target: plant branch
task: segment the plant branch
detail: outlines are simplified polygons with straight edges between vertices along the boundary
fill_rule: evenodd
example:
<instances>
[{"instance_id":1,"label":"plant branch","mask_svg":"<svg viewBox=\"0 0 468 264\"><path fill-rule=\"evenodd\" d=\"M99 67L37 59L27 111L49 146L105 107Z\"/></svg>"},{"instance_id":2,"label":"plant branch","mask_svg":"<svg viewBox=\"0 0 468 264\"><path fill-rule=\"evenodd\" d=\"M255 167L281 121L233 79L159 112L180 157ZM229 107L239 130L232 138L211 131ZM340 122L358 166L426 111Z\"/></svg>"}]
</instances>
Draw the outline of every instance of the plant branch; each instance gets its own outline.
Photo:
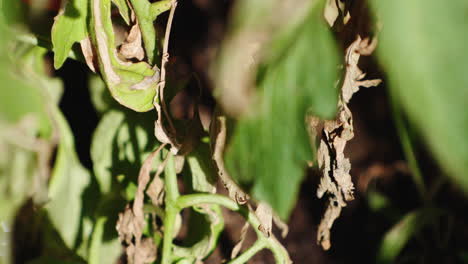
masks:
<instances>
[{"instance_id":1,"label":"plant branch","mask_svg":"<svg viewBox=\"0 0 468 264\"><path fill-rule=\"evenodd\" d=\"M168 152L168 159L167 164L165 170L165 175L166 197L166 204L170 203L175 205L176 201L180 194L178 188L177 177L175 169L174 156L172 153Z\"/></svg>"},{"instance_id":2,"label":"plant branch","mask_svg":"<svg viewBox=\"0 0 468 264\"><path fill-rule=\"evenodd\" d=\"M234 259L227 263L230 264L242 264L247 263L248 260L254 256L258 252L266 247L266 244L264 240L258 239L254 244L240 255Z\"/></svg>"},{"instance_id":3,"label":"plant branch","mask_svg":"<svg viewBox=\"0 0 468 264\"><path fill-rule=\"evenodd\" d=\"M165 197L166 212L163 223L164 223L164 231L163 244L162 259L161 264L169 264L171 263L174 232L175 227L176 217L179 211L176 205L177 200L179 196L178 186L177 181L177 176L175 170L174 157L172 153L168 151L168 159L167 164L165 170L165 183L166 199Z\"/></svg>"},{"instance_id":4,"label":"plant branch","mask_svg":"<svg viewBox=\"0 0 468 264\"><path fill-rule=\"evenodd\" d=\"M246 263L244 262L238 262L238 259L244 260L245 256L251 257L260 250L265 247L272 251L273 254L277 263L285 264L286 263L292 263L286 250L276 238L274 235L267 237L258 229L260 223L253 210L246 206L241 206L229 198L218 194L189 194L178 197L176 205L178 210L181 210L185 208L203 204L215 204L223 206L233 211L235 211L243 215L256 232L258 240L256 241L260 244L249 249L238 257L231 263ZM259 249L256 247L263 246Z\"/></svg>"}]
</instances>

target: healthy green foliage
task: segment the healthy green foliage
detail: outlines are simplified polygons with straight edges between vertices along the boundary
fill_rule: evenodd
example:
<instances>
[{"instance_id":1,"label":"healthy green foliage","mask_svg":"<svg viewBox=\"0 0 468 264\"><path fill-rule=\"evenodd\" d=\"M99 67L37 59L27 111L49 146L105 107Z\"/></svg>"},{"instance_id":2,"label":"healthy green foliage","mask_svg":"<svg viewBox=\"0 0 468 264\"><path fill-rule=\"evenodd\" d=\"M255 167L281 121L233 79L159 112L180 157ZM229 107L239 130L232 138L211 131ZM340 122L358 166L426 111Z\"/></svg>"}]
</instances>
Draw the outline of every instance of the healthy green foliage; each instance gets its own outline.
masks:
<instances>
[{"instance_id":1,"label":"healthy green foliage","mask_svg":"<svg viewBox=\"0 0 468 264\"><path fill-rule=\"evenodd\" d=\"M59 13L52 28L51 39L52 39L54 56L54 66L56 70L61 67L69 55L73 44L77 43L86 38L88 34L87 25L89 2L88 0L68 0L66 2L65 9Z\"/></svg>"},{"instance_id":2,"label":"healthy green foliage","mask_svg":"<svg viewBox=\"0 0 468 264\"><path fill-rule=\"evenodd\" d=\"M315 4L299 26L291 29L282 35L276 36L273 48L273 56L263 68L258 85L259 102L253 111L253 115L239 120L226 155L227 164L234 177L241 183L253 185L251 192L255 198L268 202L282 218L287 219L295 203L299 187L305 173L306 161L314 159L305 124L306 112L311 109L314 114L324 117L331 117L336 110L337 90L334 84L337 77L336 65L338 65L337 53L329 31L321 19L320 8Z\"/></svg>"},{"instance_id":3,"label":"healthy green foliage","mask_svg":"<svg viewBox=\"0 0 468 264\"><path fill-rule=\"evenodd\" d=\"M411 121L418 128L437 159L446 172L457 181L464 190L468 190L468 179L465 175L468 170L468 142L465 136L468 126L468 115L466 109L466 99L468 95L468 79L465 73L468 63L468 54L464 51L468 43L468 35L463 33L468 25L468 18L466 14L468 3L462 0L456 0L449 3L440 1L425 1L421 0L409 1L398 0L393 1L372 0L374 11L378 14L384 26L379 36L380 40L378 54L384 67L388 72L390 90L403 107Z\"/></svg>"},{"instance_id":4,"label":"healthy green foliage","mask_svg":"<svg viewBox=\"0 0 468 264\"><path fill-rule=\"evenodd\" d=\"M10 219L19 206L32 196L39 209L37 219L47 219L46 222L50 221L50 226L41 230L46 238L54 236L49 233L59 233L58 239L65 244L57 247L65 246L69 248L76 247L82 220L82 194L89 181L89 174L80 164L74 150L73 137L67 123L59 110L57 105L61 94L61 82L45 75L43 60L46 50L39 47L33 47L26 44L17 46L13 54L17 58L15 66L5 70L3 63L11 61L6 58L2 58L0 75L5 82L6 88L1 90L2 105L7 107L1 111L0 122L3 131L0 143L2 153L9 154L1 159L1 183L2 189L1 217L3 224L10 225ZM57 144L57 153L51 169L47 169L49 165L52 149ZM50 170L50 178L45 174ZM50 250L56 251L53 246Z\"/></svg>"}]
</instances>

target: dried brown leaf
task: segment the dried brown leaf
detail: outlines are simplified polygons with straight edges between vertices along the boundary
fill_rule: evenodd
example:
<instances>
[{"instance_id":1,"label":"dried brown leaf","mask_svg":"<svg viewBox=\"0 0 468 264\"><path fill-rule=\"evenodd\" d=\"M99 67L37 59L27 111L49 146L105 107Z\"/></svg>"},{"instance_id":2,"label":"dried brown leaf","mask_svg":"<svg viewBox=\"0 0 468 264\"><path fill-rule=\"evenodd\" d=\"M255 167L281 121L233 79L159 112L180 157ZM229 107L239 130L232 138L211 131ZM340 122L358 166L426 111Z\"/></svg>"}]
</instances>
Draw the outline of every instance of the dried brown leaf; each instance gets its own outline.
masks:
<instances>
[{"instance_id":1,"label":"dried brown leaf","mask_svg":"<svg viewBox=\"0 0 468 264\"><path fill-rule=\"evenodd\" d=\"M247 232L250 226L251 225L247 222L246 221L243 227L242 226L240 238L239 240L234 247L231 253L231 259L233 259L237 257L241 250L244 242L247 236Z\"/></svg>"},{"instance_id":2,"label":"dried brown leaf","mask_svg":"<svg viewBox=\"0 0 468 264\"><path fill-rule=\"evenodd\" d=\"M142 46L142 38L140 28L138 24L138 23L134 25L133 25L125 41L121 46L119 52L123 57L127 59L131 59L135 58L140 61L143 60L145 53L144 55L144 50Z\"/></svg>"},{"instance_id":3,"label":"dried brown leaf","mask_svg":"<svg viewBox=\"0 0 468 264\"><path fill-rule=\"evenodd\" d=\"M212 144L213 159L217 168L218 174L224 186L228 191L229 197L238 203L243 204L247 203L249 196L236 184L227 171L225 167L224 160L224 152L226 141L227 132L226 123L226 117L219 114L217 111L214 118L211 123L210 128L210 136Z\"/></svg>"},{"instance_id":4,"label":"dried brown leaf","mask_svg":"<svg viewBox=\"0 0 468 264\"><path fill-rule=\"evenodd\" d=\"M354 137L353 122L352 114L347 105L354 94L358 91L360 86L367 87L371 87L380 84L381 80L363 80L365 75L358 66L359 59L361 55L369 55L376 47L376 41L369 42L367 38L362 41L359 35L356 40L348 48L345 55L346 71L341 90L341 94L338 104L338 113L336 119L323 121L323 123L312 117L306 119L311 137L321 135L320 144L317 153L317 160L319 168L322 172L322 176L317 191L317 197L322 198L326 193L328 198L328 204L324 215L318 228L317 237L317 241L326 251L331 247L330 234L330 230L335 220L339 217L342 207L346 207L346 202L354 199L353 193L354 189L350 174L351 166L349 159L345 157L344 152L347 142Z\"/></svg>"},{"instance_id":5,"label":"dried brown leaf","mask_svg":"<svg viewBox=\"0 0 468 264\"><path fill-rule=\"evenodd\" d=\"M154 159L160 152L164 148L165 144L163 144L148 156L145 160L140 170L138 180L138 185L132 209L127 205L124 212L119 214L119 219L116 226L119 235L119 239L126 245L126 250L128 262L137 264L150 263L155 260L156 248L152 241L142 238L142 234L145 222L143 207L144 203L144 192L150 179L150 173ZM156 179L160 180L159 175L163 171L165 163L163 161L158 167L153 186L148 191L152 200L159 201L161 194L160 190L163 185Z\"/></svg>"},{"instance_id":6,"label":"dried brown leaf","mask_svg":"<svg viewBox=\"0 0 468 264\"><path fill-rule=\"evenodd\" d=\"M138 248L135 248L134 258L134 262L135 264L142 263L152 263L156 260L157 252L157 248L152 238L143 238L140 245Z\"/></svg>"},{"instance_id":7,"label":"dried brown leaf","mask_svg":"<svg viewBox=\"0 0 468 264\"><path fill-rule=\"evenodd\" d=\"M163 204L164 194L164 183L161 178L160 176L164 170L165 167L167 163L168 159L169 156L167 156L162 163L159 164L156 172L153 178L152 182L149 186L146 192L146 193L150 198L154 206L159 206Z\"/></svg>"},{"instance_id":8,"label":"dried brown leaf","mask_svg":"<svg viewBox=\"0 0 468 264\"><path fill-rule=\"evenodd\" d=\"M134 218L133 213L128 205L127 205L123 213L119 213L118 220L116 226L120 241L124 242L128 245L132 244L132 240L134 232L133 219Z\"/></svg>"},{"instance_id":9,"label":"dried brown leaf","mask_svg":"<svg viewBox=\"0 0 468 264\"><path fill-rule=\"evenodd\" d=\"M349 103L352 95L358 91L360 86L368 87L375 86L380 84L381 80L378 79L374 80L361 80L366 76L358 66L358 63L361 55L370 55L376 47L377 42L378 41L374 40L369 43L369 38L362 40L360 36L358 35L357 39L347 48L345 61L346 63L346 71L341 91L342 93L342 98L345 104Z\"/></svg>"}]
</instances>

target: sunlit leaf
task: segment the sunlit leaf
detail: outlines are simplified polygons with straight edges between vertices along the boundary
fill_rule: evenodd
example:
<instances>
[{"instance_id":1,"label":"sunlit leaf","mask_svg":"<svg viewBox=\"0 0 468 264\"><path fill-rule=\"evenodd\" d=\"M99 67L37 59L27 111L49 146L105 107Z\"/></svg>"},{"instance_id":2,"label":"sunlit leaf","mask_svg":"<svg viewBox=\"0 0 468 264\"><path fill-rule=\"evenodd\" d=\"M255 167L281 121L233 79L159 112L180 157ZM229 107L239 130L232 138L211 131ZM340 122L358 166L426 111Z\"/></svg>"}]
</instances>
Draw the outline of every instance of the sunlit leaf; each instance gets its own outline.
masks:
<instances>
[{"instance_id":1,"label":"sunlit leaf","mask_svg":"<svg viewBox=\"0 0 468 264\"><path fill-rule=\"evenodd\" d=\"M87 24L88 0L68 0L64 11L62 10L56 18L55 22L52 28L52 39L54 55L54 67L57 69L61 67L68 56L74 43L81 41L87 36Z\"/></svg>"},{"instance_id":2,"label":"sunlit leaf","mask_svg":"<svg viewBox=\"0 0 468 264\"><path fill-rule=\"evenodd\" d=\"M307 160L313 159L309 138L305 126L306 111L311 110L314 114L324 117L332 117L336 109L337 95L337 90L334 84L337 77L337 52L331 35L323 21L320 12L320 7L314 6L302 24L286 34L277 36L272 46L275 53L264 68L258 85L259 101L251 115L239 120L226 155L228 168L232 173L233 177L243 183L252 185L252 193L255 198L268 202L282 218L287 218L295 203L299 186L303 178Z\"/></svg>"}]
</instances>

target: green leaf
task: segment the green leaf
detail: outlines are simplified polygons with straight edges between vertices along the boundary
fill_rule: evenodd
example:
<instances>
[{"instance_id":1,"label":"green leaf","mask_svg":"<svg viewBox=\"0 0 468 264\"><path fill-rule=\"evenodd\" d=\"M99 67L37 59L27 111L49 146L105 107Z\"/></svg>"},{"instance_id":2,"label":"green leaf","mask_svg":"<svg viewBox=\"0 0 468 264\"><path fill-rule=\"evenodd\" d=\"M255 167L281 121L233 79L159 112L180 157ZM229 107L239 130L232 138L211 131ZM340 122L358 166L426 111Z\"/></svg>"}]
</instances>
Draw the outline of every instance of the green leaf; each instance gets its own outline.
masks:
<instances>
[{"instance_id":1,"label":"green leaf","mask_svg":"<svg viewBox=\"0 0 468 264\"><path fill-rule=\"evenodd\" d=\"M211 156L210 148L208 144L204 143L200 143L194 151L193 151L186 157L188 165L189 165L191 174L190 176L192 183L192 187L194 191L201 192L212 192L216 187L216 178L214 174L214 170L212 161Z\"/></svg>"},{"instance_id":2,"label":"green leaf","mask_svg":"<svg viewBox=\"0 0 468 264\"><path fill-rule=\"evenodd\" d=\"M125 0L112 0L112 1L117 7L122 18L123 18L127 25L130 25L130 10L127 4L127 1Z\"/></svg>"},{"instance_id":3,"label":"green leaf","mask_svg":"<svg viewBox=\"0 0 468 264\"><path fill-rule=\"evenodd\" d=\"M468 142L465 137L468 129L468 113L466 109L466 99L468 95L468 80L466 72L468 65L468 55L465 51L468 44L468 35L463 33L468 26L468 18L465 13L468 8L468 2L461 0L456 0L448 2L432 0L396 1L373 0L371 2L383 25L382 31L379 35L379 47L378 52L379 58L388 73L390 90L393 95L403 107L410 120L417 128L429 146L440 165L468 193L468 178L465 174L468 170Z\"/></svg>"},{"instance_id":4,"label":"green leaf","mask_svg":"<svg viewBox=\"0 0 468 264\"><path fill-rule=\"evenodd\" d=\"M96 264L101 263L100 260L100 250L102 242L102 239L104 231L104 227L107 220L107 218L105 217L100 217L96 222L93 234L91 240L90 252L89 257L89 263L92 264Z\"/></svg>"},{"instance_id":5,"label":"green leaf","mask_svg":"<svg viewBox=\"0 0 468 264\"><path fill-rule=\"evenodd\" d=\"M21 24L25 22L26 20L26 6L24 2L23 1L11 0L0 0L0 6L1 14L2 18L0 18L0 23L4 23L7 25Z\"/></svg>"},{"instance_id":6,"label":"green leaf","mask_svg":"<svg viewBox=\"0 0 468 264\"><path fill-rule=\"evenodd\" d=\"M441 212L440 210L433 208L422 208L411 212L402 217L400 221L391 228L384 236L380 245L377 256L377 263L395 263L396 258L411 238L416 235L419 231L434 220L434 218L440 216Z\"/></svg>"},{"instance_id":7,"label":"green leaf","mask_svg":"<svg viewBox=\"0 0 468 264\"><path fill-rule=\"evenodd\" d=\"M65 10L60 12L56 19L52 28L52 38L54 57L54 66L56 70L61 67L68 56L74 43L81 41L87 36L87 24L88 0L68 0L65 6Z\"/></svg>"},{"instance_id":8,"label":"green leaf","mask_svg":"<svg viewBox=\"0 0 468 264\"><path fill-rule=\"evenodd\" d=\"M81 222L82 197L84 188L88 185L89 175L79 162L74 149L73 137L69 128L57 105L62 90L60 80L48 77L45 70L44 56L47 51L42 48L16 43L14 50L10 51L16 59L16 63L12 64L7 71L1 68L0 75L6 76L7 89L0 91L8 96L0 96L5 102L8 107L0 115L0 123L9 123L8 127L14 126L16 134L8 134L6 146L14 147L8 149L9 157L9 164L0 161L1 181L2 190L1 195L7 196L5 201L2 197L0 206L11 214L26 198L33 197L36 204L44 207L53 226L48 232L58 233L65 244L70 249L74 248ZM34 147L40 139L50 147L54 147L53 134L58 136L58 146L56 158L52 165L46 157L47 153ZM50 166L54 166L49 180L49 176L47 170ZM3 153L3 138L1 138L0 146ZM25 134L21 129L25 124L27 129ZM46 168L45 174L38 175L45 172L40 168ZM51 246L51 241L43 246ZM10 203L5 206L4 201ZM7 177L2 177L5 172Z\"/></svg>"},{"instance_id":9,"label":"green leaf","mask_svg":"<svg viewBox=\"0 0 468 264\"><path fill-rule=\"evenodd\" d=\"M259 100L250 116L240 119L236 127L226 154L226 163L234 178L245 185L251 185L253 197L268 202L277 213L284 219L288 217L296 201L299 186L303 178L307 160L313 160L313 155L305 125L306 112L311 110L314 114L330 118L336 112L337 92L334 83L337 78L337 68L338 62L337 51L331 34L322 20L321 9L316 4L302 23L284 34L277 35L270 47L276 52L262 69L259 84Z\"/></svg>"},{"instance_id":10,"label":"green leaf","mask_svg":"<svg viewBox=\"0 0 468 264\"><path fill-rule=\"evenodd\" d=\"M120 108L123 111L110 110L104 114L99 124L94 133L91 148L91 156L93 163L93 169L102 192L107 193L116 188L120 188L130 181L136 181L142 162L147 155L157 147L158 143L154 138L154 117L153 113L134 113L129 110ZM117 183L117 176L123 175L126 180L122 183Z\"/></svg>"},{"instance_id":11,"label":"green leaf","mask_svg":"<svg viewBox=\"0 0 468 264\"><path fill-rule=\"evenodd\" d=\"M74 149L74 141L72 133L65 119L57 108L54 117L57 123L60 133L60 141L57 152L57 156L51 178L49 188L50 201L46 207L52 222L61 235L64 241L69 248L73 248L77 239L81 218L83 193L90 181L90 176L88 171L81 165Z\"/></svg>"}]
</instances>

